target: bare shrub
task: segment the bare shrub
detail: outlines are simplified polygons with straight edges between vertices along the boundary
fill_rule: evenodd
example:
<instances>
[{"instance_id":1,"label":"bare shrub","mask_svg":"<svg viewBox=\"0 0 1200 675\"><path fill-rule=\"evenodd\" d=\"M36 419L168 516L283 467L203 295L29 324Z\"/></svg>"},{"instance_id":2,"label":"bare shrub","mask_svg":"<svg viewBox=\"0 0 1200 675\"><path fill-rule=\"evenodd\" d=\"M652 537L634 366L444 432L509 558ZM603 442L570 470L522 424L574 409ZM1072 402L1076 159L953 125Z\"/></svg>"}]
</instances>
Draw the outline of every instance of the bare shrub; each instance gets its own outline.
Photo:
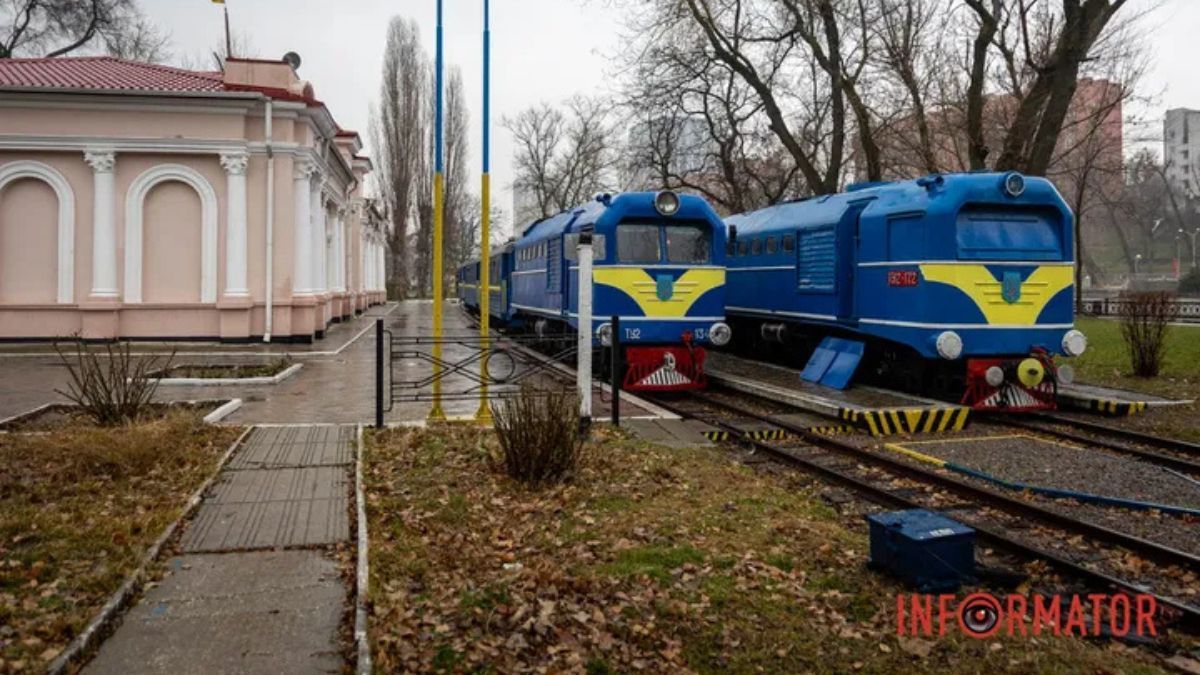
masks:
<instances>
[{"instance_id":1,"label":"bare shrub","mask_svg":"<svg viewBox=\"0 0 1200 675\"><path fill-rule=\"evenodd\" d=\"M539 390L524 384L517 395L502 399L492 406L495 428L503 454L504 471L513 479L536 486L564 481L573 474L582 451L583 439L579 432L578 396L571 390Z\"/></svg>"},{"instance_id":2,"label":"bare shrub","mask_svg":"<svg viewBox=\"0 0 1200 675\"><path fill-rule=\"evenodd\" d=\"M150 376L157 371L168 371L175 352L163 357L133 357L129 343L105 343L102 349L89 347L79 338L72 341L73 354L63 350L57 342L53 346L67 368L71 378L66 390L55 390L78 406L100 426L113 426L137 420L147 409L158 386L158 379Z\"/></svg>"},{"instance_id":3,"label":"bare shrub","mask_svg":"<svg viewBox=\"0 0 1200 675\"><path fill-rule=\"evenodd\" d=\"M1166 353L1166 340L1171 322L1179 312L1173 294L1165 292L1122 293L1119 304L1121 333L1129 354L1133 374L1140 377L1153 377L1159 375Z\"/></svg>"}]
</instances>

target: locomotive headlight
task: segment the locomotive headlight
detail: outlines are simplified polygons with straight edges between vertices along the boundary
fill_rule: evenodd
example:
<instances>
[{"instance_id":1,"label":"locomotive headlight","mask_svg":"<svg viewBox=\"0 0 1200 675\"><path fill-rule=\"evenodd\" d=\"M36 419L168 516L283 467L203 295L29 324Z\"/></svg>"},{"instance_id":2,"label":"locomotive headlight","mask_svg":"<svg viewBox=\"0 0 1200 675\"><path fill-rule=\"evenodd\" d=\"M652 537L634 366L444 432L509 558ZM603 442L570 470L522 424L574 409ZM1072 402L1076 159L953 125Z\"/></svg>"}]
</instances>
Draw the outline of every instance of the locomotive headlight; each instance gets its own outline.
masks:
<instances>
[{"instance_id":1,"label":"locomotive headlight","mask_svg":"<svg viewBox=\"0 0 1200 675\"><path fill-rule=\"evenodd\" d=\"M1064 364L1057 367L1056 374L1057 379L1060 384L1069 384L1073 383L1075 374L1072 366Z\"/></svg>"},{"instance_id":2,"label":"locomotive headlight","mask_svg":"<svg viewBox=\"0 0 1200 675\"><path fill-rule=\"evenodd\" d=\"M1004 372L1002 368L998 366L990 366L985 372L985 380L987 384L993 387L998 387L1004 383Z\"/></svg>"},{"instance_id":3,"label":"locomotive headlight","mask_svg":"<svg viewBox=\"0 0 1200 675\"><path fill-rule=\"evenodd\" d=\"M711 343L717 346L724 346L731 340L732 334L731 328L723 322L716 322L709 328L709 339Z\"/></svg>"},{"instance_id":4,"label":"locomotive headlight","mask_svg":"<svg viewBox=\"0 0 1200 675\"><path fill-rule=\"evenodd\" d=\"M956 333L952 331L944 331L937 336L935 344L938 355L943 358L949 360L957 359L961 355L963 348L963 343L961 337Z\"/></svg>"},{"instance_id":5,"label":"locomotive headlight","mask_svg":"<svg viewBox=\"0 0 1200 675\"><path fill-rule=\"evenodd\" d=\"M1038 359L1032 358L1026 358L1019 363L1017 370L1018 379L1026 388L1033 388L1041 384L1045 376L1045 370L1042 364Z\"/></svg>"},{"instance_id":6,"label":"locomotive headlight","mask_svg":"<svg viewBox=\"0 0 1200 675\"><path fill-rule=\"evenodd\" d=\"M611 323L606 322L600 325L596 330L596 335L602 346L608 347L612 345L612 340L613 332Z\"/></svg>"},{"instance_id":7,"label":"locomotive headlight","mask_svg":"<svg viewBox=\"0 0 1200 675\"><path fill-rule=\"evenodd\" d=\"M1087 338L1082 332L1075 329L1071 329L1065 334L1062 340L1062 350L1065 355L1072 357L1080 356L1087 350Z\"/></svg>"},{"instance_id":8,"label":"locomotive headlight","mask_svg":"<svg viewBox=\"0 0 1200 675\"><path fill-rule=\"evenodd\" d=\"M674 216L678 211L681 204L679 196L674 192L670 190L665 190L656 194L654 200L654 206L659 213L664 216Z\"/></svg>"},{"instance_id":9,"label":"locomotive headlight","mask_svg":"<svg viewBox=\"0 0 1200 675\"><path fill-rule=\"evenodd\" d=\"M1016 172L1011 172L1006 174L1003 180L1003 189L1006 194L1011 197L1018 197L1025 191L1025 180L1023 176Z\"/></svg>"}]
</instances>

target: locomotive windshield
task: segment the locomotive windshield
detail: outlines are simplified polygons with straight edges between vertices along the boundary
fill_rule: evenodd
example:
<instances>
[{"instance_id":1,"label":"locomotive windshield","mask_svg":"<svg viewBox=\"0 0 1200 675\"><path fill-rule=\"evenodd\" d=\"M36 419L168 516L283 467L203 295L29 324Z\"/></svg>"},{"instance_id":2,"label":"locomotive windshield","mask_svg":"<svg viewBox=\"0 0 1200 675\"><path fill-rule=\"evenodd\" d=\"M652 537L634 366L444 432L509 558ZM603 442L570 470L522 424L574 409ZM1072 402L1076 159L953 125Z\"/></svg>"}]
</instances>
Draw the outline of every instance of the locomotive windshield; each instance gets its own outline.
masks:
<instances>
[{"instance_id":1,"label":"locomotive windshield","mask_svg":"<svg viewBox=\"0 0 1200 675\"><path fill-rule=\"evenodd\" d=\"M707 228L698 224L674 224L663 226L655 223L637 222L623 222L617 228L617 256L620 263L649 264L663 262L665 249L665 262L676 264L704 264L711 260L710 237Z\"/></svg>"},{"instance_id":2,"label":"locomotive windshield","mask_svg":"<svg viewBox=\"0 0 1200 675\"><path fill-rule=\"evenodd\" d=\"M684 263L695 264L706 263L710 260L709 241L706 232L698 227L688 226L665 226L665 233L667 248L667 258L669 263Z\"/></svg>"},{"instance_id":3,"label":"locomotive windshield","mask_svg":"<svg viewBox=\"0 0 1200 675\"><path fill-rule=\"evenodd\" d=\"M617 252L619 261L631 263L658 263L661 258L659 227L655 225L631 224L621 224L617 229Z\"/></svg>"}]
</instances>

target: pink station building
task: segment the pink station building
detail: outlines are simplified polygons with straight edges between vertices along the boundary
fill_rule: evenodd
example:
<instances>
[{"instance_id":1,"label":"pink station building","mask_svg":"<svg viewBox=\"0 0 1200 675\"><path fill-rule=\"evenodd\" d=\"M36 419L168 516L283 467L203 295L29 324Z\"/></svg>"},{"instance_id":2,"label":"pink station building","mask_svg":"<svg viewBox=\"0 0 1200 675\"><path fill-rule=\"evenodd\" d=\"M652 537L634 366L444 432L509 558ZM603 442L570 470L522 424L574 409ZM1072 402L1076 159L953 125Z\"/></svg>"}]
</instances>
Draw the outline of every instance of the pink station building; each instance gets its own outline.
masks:
<instances>
[{"instance_id":1,"label":"pink station building","mask_svg":"<svg viewBox=\"0 0 1200 675\"><path fill-rule=\"evenodd\" d=\"M311 341L322 337L327 327L385 299L383 235L379 215L363 195L363 182L371 167L357 133L342 129L288 62L228 58L222 72L202 72L106 57L37 59L0 59L0 340L33 340L79 335L85 338Z\"/></svg>"}]
</instances>

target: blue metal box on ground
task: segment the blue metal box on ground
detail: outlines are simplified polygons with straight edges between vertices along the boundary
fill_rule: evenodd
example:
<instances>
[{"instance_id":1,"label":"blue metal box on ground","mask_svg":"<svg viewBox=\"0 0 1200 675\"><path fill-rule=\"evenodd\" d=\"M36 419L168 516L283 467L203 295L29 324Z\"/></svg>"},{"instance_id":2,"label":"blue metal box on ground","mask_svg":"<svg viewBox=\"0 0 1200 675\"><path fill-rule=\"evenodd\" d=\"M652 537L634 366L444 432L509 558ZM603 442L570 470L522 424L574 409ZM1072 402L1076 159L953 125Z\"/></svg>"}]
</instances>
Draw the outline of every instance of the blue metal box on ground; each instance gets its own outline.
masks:
<instances>
[{"instance_id":1,"label":"blue metal box on ground","mask_svg":"<svg viewBox=\"0 0 1200 675\"><path fill-rule=\"evenodd\" d=\"M869 515L870 556L869 565L873 568L885 570L923 592L955 590L967 579L974 575L974 544L975 530L936 513L921 509L910 510Z\"/></svg>"}]
</instances>

